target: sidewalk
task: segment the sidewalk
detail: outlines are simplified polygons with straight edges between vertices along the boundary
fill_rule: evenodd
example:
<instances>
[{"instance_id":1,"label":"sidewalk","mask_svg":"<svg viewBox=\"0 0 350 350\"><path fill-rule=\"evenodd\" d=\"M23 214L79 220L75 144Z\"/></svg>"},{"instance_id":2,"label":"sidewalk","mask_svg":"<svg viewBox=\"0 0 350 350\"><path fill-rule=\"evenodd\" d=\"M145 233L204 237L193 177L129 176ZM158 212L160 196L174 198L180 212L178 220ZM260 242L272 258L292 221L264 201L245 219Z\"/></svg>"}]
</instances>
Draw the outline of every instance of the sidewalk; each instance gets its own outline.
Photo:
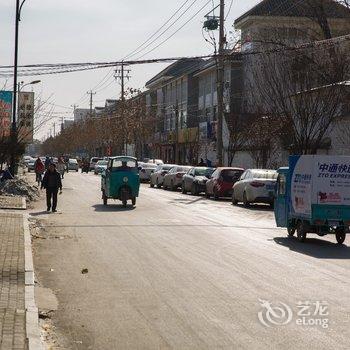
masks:
<instances>
[{"instance_id":1,"label":"sidewalk","mask_svg":"<svg viewBox=\"0 0 350 350\"><path fill-rule=\"evenodd\" d=\"M4 212L0 212L0 268L1 272L0 281L0 350L17 349L34 349L31 345L32 340L27 340L29 332L33 332L38 323L35 319L35 304L32 296L34 287L30 241L30 236L24 215L20 213ZM29 271L26 265L31 266ZM28 338L32 338L30 334Z\"/></svg>"},{"instance_id":2,"label":"sidewalk","mask_svg":"<svg viewBox=\"0 0 350 350\"><path fill-rule=\"evenodd\" d=\"M0 265L1 273L0 286L1 290L0 295L0 349L25 349L25 342L26 338L25 329L25 281L23 219L22 214L0 213Z\"/></svg>"}]
</instances>

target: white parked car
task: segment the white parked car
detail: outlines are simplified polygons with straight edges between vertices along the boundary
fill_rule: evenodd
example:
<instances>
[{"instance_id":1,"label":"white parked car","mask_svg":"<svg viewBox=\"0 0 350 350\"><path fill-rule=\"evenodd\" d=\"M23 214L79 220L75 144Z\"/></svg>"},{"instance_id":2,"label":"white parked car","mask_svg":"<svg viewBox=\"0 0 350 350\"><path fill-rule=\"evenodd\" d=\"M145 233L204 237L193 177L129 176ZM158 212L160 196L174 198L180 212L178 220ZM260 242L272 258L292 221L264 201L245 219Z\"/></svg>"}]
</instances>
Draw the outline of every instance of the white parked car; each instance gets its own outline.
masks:
<instances>
[{"instance_id":1,"label":"white parked car","mask_svg":"<svg viewBox=\"0 0 350 350\"><path fill-rule=\"evenodd\" d=\"M164 177L169 171L169 170L175 166L177 165L172 164L161 164L157 166L157 167L151 175L150 182L150 187L152 187L156 186L160 189L163 184Z\"/></svg>"},{"instance_id":2,"label":"white parked car","mask_svg":"<svg viewBox=\"0 0 350 350\"><path fill-rule=\"evenodd\" d=\"M163 186L164 189L168 189L168 188L174 191L182 185L182 179L185 174L193 167L189 166L181 166L177 165L172 168L164 177Z\"/></svg>"},{"instance_id":3,"label":"white parked car","mask_svg":"<svg viewBox=\"0 0 350 350\"><path fill-rule=\"evenodd\" d=\"M158 165L164 164L164 162L162 160L158 159L150 159L149 158L148 163L152 163Z\"/></svg>"},{"instance_id":4,"label":"white parked car","mask_svg":"<svg viewBox=\"0 0 350 350\"><path fill-rule=\"evenodd\" d=\"M138 163L139 167L139 173L140 181L142 182L146 182L150 181L151 176L153 172L158 168L157 164L151 163L144 163L140 162Z\"/></svg>"},{"instance_id":5,"label":"white parked car","mask_svg":"<svg viewBox=\"0 0 350 350\"><path fill-rule=\"evenodd\" d=\"M233 185L232 202L235 206L238 202L243 202L244 206L248 206L252 203L263 203L270 204L270 206L273 206L274 200L274 196L275 186L277 179L278 173L274 170L252 169L247 169L241 176L239 180Z\"/></svg>"},{"instance_id":6,"label":"white parked car","mask_svg":"<svg viewBox=\"0 0 350 350\"><path fill-rule=\"evenodd\" d=\"M95 165L94 170L94 174L96 175L100 174L107 169L108 164L108 160L99 160Z\"/></svg>"},{"instance_id":7,"label":"white parked car","mask_svg":"<svg viewBox=\"0 0 350 350\"><path fill-rule=\"evenodd\" d=\"M68 160L68 173L71 170L78 172L79 168L78 160L73 158Z\"/></svg>"},{"instance_id":8,"label":"white parked car","mask_svg":"<svg viewBox=\"0 0 350 350\"><path fill-rule=\"evenodd\" d=\"M35 163L36 159L31 159L27 164L27 168L28 172L36 170L35 169Z\"/></svg>"}]
</instances>

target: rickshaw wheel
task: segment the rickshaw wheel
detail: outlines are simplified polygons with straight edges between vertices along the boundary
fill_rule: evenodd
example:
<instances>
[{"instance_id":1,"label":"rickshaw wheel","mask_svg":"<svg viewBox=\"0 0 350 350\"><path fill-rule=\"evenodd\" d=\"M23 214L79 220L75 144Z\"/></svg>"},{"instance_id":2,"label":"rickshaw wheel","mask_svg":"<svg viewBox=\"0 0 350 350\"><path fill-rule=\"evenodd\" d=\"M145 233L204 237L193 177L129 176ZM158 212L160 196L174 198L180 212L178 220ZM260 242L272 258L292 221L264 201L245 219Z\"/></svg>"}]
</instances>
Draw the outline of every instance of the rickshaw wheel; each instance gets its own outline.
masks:
<instances>
[{"instance_id":1,"label":"rickshaw wheel","mask_svg":"<svg viewBox=\"0 0 350 350\"><path fill-rule=\"evenodd\" d=\"M343 244L345 240L346 236L345 231L342 229L337 229L336 232L336 239L338 243L339 244Z\"/></svg>"},{"instance_id":2,"label":"rickshaw wheel","mask_svg":"<svg viewBox=\"0 0 350 350\"><path fill-rule=\"evenodd\" d=\"M305 225L302 221L299 221L297 225L297 237L300 242L305 242L306 237L307 235Z\"/></svg>"},{"instance_id":3,"label":"rickshaw wheel","mask_svg":"<svg viewBox=\"0 0 350 350\"><path fill-rule=\"evenodd\" d=\"M133 197L132 200L132 205L135 206L136 204L136 197Z\"/></svg>"},{"instance_id":4,"label":"rickshaw wheel","mask_svg":"<svg viewBox=\"0 0 350 350\"><path fill-rule=\"evenodd\" d=\"M294 236L296 230L295 227L289 227L287 228L288 236L290 237Z\"/></svg>"},{"instance_id":5,"label":"rickshaw wheel","mask_svg":"<svg viewBox=\"0 0 350 350\"><path fill-rule=\"evenodd\" d=\"M108 199L104 191L103 192L103 205L105 205L106 207L108 200Z\"/></svg>"}]
</instances>

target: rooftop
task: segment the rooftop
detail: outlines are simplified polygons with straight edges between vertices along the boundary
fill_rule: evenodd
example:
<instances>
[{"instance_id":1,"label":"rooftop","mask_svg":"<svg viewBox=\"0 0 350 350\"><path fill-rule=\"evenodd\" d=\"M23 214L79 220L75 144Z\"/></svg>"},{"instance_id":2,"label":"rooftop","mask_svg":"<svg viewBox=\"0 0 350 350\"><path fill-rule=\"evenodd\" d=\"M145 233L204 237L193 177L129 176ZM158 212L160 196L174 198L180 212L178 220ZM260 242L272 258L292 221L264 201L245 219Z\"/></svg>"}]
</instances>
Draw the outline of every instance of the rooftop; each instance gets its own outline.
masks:
<instances>
[{"instance_id":1,"label":"rooftop","mask_svg":"<svg viewBox=\"0 0 350 350\"><path fill-rule=\"evenodd\" d=\"M334 0L312 0L318 6L311 7L306 0L301 1L291 0L264 0L235 20L235 25L237 24L246 18L252 16L267 16L290 17L315 17L318 11L324 11L328 18L335 18L350 19L350 10Z\"/></svg>"}]
</instances>

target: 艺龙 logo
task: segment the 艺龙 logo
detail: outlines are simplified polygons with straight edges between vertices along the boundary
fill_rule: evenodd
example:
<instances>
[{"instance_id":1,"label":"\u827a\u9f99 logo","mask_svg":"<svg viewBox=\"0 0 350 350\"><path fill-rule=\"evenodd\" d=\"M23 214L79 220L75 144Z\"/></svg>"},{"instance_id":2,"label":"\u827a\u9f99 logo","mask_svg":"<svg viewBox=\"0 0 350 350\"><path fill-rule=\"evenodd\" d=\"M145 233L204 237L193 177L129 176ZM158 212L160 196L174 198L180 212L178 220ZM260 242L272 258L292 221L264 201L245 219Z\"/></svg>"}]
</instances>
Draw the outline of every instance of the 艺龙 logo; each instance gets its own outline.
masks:
<instances>
[{"instance_id":1,"label":"\u827a\u9f99 logo","mask_svg":"<svg viewBox=\"0 0 350 350\"><path fill-rule=\"evenodd\" d=\"M274 305L268 301L260 299L259 300L263 309L259 311L258 316L259 320L263 325L267 327L276 326L281 326L286 325L292 321L293 315L292 309L289 306L282 302L280 302Z\"/></svg>"}]
</instances>

